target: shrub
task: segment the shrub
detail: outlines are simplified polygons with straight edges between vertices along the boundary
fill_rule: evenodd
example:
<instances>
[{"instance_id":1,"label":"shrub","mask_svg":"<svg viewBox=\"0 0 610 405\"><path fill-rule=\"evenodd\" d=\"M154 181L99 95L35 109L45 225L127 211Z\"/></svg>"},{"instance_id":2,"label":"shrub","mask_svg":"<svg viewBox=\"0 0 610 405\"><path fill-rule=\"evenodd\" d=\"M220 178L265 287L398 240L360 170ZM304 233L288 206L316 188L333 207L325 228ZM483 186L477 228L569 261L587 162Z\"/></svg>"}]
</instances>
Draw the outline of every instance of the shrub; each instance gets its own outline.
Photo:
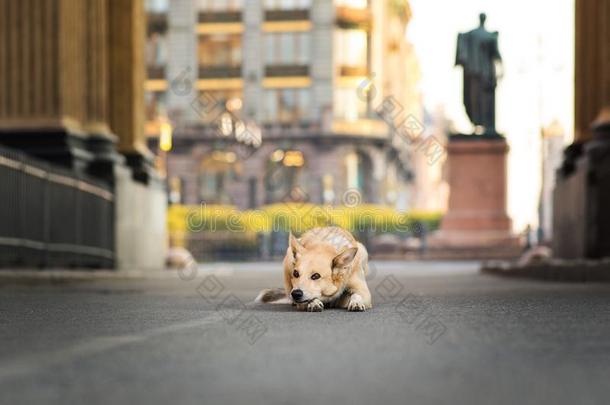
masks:
<instances>
[{"instance_id":1,"label":"shrub","mask_svg":"<svg viewBox=\"0 0 610 405\"><path fill-rule=\"evenodd\" d=\"M267 234L273 232L292 232L298 235L315 227L336 225L356 233L367 232L375 234L389 233L402 234L411 234L417 231L418 224L424 225L429 232L438 228L442 214L434 212L419 212L401 213L389 207L367 204L352 207L340 206L334 207L309 204L281 203L265 206L258 210L238 211L234 206L213 205L191 206L171 205L168 214L168 225L172 246L185 246L185 239L188 235L203 232L211 232L245 234L250 242L254 235L262 233Z\"/></svg>"}]
</instances>

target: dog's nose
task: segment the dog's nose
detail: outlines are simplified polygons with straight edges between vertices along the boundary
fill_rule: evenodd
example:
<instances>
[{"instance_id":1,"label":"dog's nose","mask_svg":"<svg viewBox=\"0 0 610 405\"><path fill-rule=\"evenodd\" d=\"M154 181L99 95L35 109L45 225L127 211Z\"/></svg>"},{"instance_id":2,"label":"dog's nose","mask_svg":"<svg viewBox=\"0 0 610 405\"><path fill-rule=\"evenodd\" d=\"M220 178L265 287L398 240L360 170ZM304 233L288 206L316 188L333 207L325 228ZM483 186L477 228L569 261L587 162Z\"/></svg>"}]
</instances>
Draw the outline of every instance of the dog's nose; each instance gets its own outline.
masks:
<instances>
[{"instance_id":1,"label":"dog's nose","mask_svg":"<svg viewBox=\"0 0 610 405\"><path fill-rule=\"evenodd\" d=\"M294 289L293 291L292 289L291 295L293 298L293 299L298 301L302 299L303 295L303 291L299 289Z\"/></svg>"}]
</instances>

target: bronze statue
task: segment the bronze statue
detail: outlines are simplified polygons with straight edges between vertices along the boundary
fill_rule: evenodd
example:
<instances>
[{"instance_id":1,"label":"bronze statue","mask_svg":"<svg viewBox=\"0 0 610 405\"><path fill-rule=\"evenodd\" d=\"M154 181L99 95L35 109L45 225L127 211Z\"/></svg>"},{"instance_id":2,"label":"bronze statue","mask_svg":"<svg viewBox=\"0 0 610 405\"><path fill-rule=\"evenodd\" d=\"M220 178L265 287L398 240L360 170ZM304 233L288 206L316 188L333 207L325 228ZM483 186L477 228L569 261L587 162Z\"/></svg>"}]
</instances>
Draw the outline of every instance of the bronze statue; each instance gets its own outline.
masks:
<instances>
[{"instance_id":1,"label":"bronze statue","mask_svg":"<svg viewBox=\"0 0 610 405\"><path fill-rule=\"evenodd\" d=\"M501 63L501 58L498 47L498 32L490 32L485 29L486 16L483 12L480 16L480 26L472 31L458 34L456 64L463 67L464 87L463 91L465 108L470 120L477 128L477 133L482 133L486 135L497 135L495 127L495 93L498 77L496 70L496 62Z\"/></svg>"}]
</instances>

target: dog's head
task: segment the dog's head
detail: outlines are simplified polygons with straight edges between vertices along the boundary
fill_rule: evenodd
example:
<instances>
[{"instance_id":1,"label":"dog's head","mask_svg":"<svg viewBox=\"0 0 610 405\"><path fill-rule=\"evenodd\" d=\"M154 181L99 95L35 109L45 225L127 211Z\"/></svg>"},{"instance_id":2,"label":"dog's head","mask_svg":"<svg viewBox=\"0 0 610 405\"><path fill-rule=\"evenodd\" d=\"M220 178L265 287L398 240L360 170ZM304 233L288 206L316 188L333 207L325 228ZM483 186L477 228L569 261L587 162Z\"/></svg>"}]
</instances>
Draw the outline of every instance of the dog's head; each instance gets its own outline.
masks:
<instances>
[{"instance_id":1,"label":"dog's head","mask_svg":"<svg viewBox=\"0 0 610 405\"><path fill-rule=\"evenodd\" d=\"M338 293L357 253L357 247L346 248L338 254L332 245L325 243L314 244L306 248L290 233L288 253L292 255L292 266L288 266L291 290L289 292L293 300L298 303L308 302L316 298L326 302Z\"/></svg>"}]
</instances>

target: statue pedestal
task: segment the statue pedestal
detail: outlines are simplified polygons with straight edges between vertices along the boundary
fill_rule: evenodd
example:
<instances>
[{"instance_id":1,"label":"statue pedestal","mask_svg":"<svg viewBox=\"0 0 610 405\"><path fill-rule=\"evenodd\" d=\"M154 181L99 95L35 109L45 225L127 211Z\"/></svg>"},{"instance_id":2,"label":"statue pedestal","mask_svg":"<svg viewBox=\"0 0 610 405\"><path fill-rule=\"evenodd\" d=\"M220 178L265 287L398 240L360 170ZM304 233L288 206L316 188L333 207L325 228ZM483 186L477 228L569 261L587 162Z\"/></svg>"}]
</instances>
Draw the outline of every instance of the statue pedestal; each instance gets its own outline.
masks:
<instances>
[{"instance_id":1,"label":"statue pedestal","mask_svg":"<svg viewBox=\"0 0 610 405\"><path fill-rule=\"evenodd\" d=\"M520 254L519 241L511 232L512 222L507 213L506 208L507 155L509 148L505 138L501 136L452 135L448 143L448 156L450 193L448 211L442 221L440 229L430 240L431 249L453 249L471 251L473 257L505 257Z\"/></svg>"}]
</instances>

